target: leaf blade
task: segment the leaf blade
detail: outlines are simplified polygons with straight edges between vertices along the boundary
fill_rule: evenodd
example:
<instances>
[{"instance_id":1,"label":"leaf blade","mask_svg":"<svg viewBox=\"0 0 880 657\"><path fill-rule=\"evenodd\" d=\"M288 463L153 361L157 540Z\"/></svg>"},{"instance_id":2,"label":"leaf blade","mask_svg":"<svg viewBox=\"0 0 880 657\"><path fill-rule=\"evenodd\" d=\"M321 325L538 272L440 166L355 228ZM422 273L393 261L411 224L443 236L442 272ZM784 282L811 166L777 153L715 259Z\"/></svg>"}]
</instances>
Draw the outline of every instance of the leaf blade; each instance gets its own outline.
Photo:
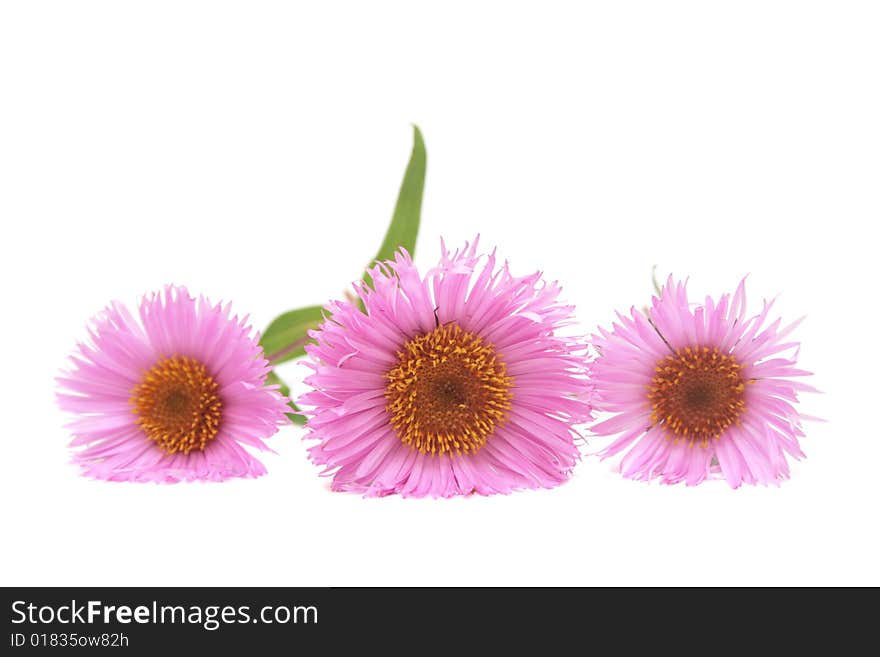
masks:
<instances>
[{"instance_id":1,"label":"leaf blade","mask_svg":"<svg viewBox=\"0 0 880 657\"><path fill-rule=\"evenodd\" d=\"M396 252L403 246L413 257L419 229L427 163L426 148L422 134L417 125L413 125L413 145L410 158L404 174L393 216L378 252L370 264L393 259ZM365 274L363 280L372 286L370 274Z\"/></svg>"},{"instance_id":2,"label":"leaf blade","mask_svg":"<svg viewBox=\"0 0 880 657\"><path fill-rule=\"evenodd\" d=\"M301 356L305 354L304 346L309 342L308 331L318 327L323 322L324 316L323 306L311 306L289 311L275 318L262 334L260 341L267 359L271 364L276 365Z\"/></svg>"},{"instance_id":3,"label":"leaf blade","mask_svg":"<svg viewBox=\"0 0 880 657\"><path fill-rule=\"evenodd\" d=\"M279 385L279 391L284 397L289 397L290 393L290 388L274 371L270 371L267 376L266 385Z\"/></svg>"}]
</instances>

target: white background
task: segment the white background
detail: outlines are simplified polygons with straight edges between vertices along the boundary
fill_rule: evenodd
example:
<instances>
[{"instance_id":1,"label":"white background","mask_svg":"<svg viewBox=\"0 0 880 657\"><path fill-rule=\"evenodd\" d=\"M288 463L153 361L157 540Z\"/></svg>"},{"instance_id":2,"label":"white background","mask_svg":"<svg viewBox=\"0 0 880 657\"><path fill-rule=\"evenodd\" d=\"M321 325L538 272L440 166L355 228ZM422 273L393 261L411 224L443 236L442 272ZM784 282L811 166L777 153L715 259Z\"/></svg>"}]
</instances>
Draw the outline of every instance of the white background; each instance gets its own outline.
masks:
<instances>
[{"instance_id":1,"label":"white background","mask_svg":"<svg viewBox=\"0 0 880 657\"><path fill-rule=\"evenodd\" d=\"M875 2L596 3L374 2L359 3L9 2L0 7L0 280L2 287L2 442L0 580L3 585L878 584L878 401L877 221L880 208L880 22ZM448 500L365 499L331 492L306 458L300 428L287 427L274 438L263 479L174 486L111 484L81 479L70 464L63 415L54 407L54 378L92 315L113 298L134 303L140 294L172 281L233 303L261 329L280 311L337 297L379 245L411 146L411 121L423 127L430 166L417 261L426 268L436 261L440 234L456 245L480 232L522 275L539 268L562 283L586 331L649 297L651 264L690 278L693 296L727 292L747 273L752 304L781 292L778 309L786 319L809 315L799 332L802 362L826 394L805 396L801 408L831 421L810 425L803 446L809 457L779 489L665 486L624 481L607 461L583 460L569 483L555 490Z\"/></svg>"}]
</instances>

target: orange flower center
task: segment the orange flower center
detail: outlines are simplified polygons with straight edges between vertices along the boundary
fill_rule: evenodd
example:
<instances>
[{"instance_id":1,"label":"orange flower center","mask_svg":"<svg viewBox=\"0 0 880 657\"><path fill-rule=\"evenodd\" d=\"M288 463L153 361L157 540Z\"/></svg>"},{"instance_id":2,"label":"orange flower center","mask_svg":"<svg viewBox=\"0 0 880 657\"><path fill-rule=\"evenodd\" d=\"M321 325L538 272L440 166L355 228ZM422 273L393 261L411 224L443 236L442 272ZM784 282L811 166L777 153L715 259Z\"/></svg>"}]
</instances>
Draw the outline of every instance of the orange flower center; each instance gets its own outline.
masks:
<instances>
[{"instance_id":1,"label":"orange flower center","mask_svg":"<svg viewBox=\"0 0 880 657\"><path fill-rule=\"evenodd\" d=\"M204 365L196 360L188 357L175 356L170 358L164 358L146 372L142 381L133 389L131 400L133 410L138 416L137 424L143 429L148 439L156 443L158 447L168 454L180 452L187 454L194 450L202 450L218 434L222 405L218 393L218 384L208 373Z\"/></svg>"},{"instance_id":2,"label":"orange flower center","mask_svg":"<svg viewBox=\"0 0 880 657\"><path fill-rule=\"evenodd\" d=\"M651 422L666 429L668 439L689 441L691 445L697 442L703 447L707 447L711 440L716 439L731 425L738 424L745 409L745 382L741 366L732 355L722 353L718 348L700 347L688 347L676 351L674 355L667 356L657 363L648 396L652 406Z\"/></svg>"},{"instance_id":3,"label":"orange flower center","mask_svg":"<svg viewBox=\"0 0 880 657\"><path fill-rule=\"evenodd\" d=\"M506 365L498 356L493 346L484 344L480 337L454 324L447 324L409 340L398 354L398 364L386 374L387 383L385 392L392 425L402 442L423 453L456 455L476 453L483 446L511 407L512 393L512 378L506 375Z\"/></svg>"}]
</instances>

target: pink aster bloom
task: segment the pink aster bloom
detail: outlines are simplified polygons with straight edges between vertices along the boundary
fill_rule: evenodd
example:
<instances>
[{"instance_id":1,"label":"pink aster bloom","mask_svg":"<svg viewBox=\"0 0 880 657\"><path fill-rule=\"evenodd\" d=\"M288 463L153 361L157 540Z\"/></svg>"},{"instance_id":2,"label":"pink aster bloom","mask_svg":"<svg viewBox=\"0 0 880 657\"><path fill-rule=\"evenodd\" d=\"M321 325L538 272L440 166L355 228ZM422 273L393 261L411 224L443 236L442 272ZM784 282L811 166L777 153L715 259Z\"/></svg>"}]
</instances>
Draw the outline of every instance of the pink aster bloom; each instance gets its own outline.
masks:
<instances>
[{"instance_id":1,"label":"pink aster bloom","mask_svg":"<svg viewBox=\"0 0 880 657\"><path fill-rule=\"evenodd\" d=\"M543 282L540 272L521 278L512 277L506 265L496 268L496 255L479 256L476 244L451 254L443 244L440 264L422 277L405 251L369 271L376 290L362 284L354 285L365 310L348 301L328 304L329 319L311 335L317 343L307 347L312 373L305 381L314 388L298 401L307 408L309 438L320 441L309 450L311 459L333 475L332 489L377 496L395 493L414 497L504 493L523 488L554 487L565 480L578 457L572 425L590 418L584 344L556 333L571 321L572 307L558 303L559 285Z\"/></svg>"},{"instance_id":2,"label":"pink aster bloom","mask_svg":"<svg viewBox=\"0 0 880 657\"><path fill-rule=\"evenodd\" d=\"M141 301L137 320L122 303L114 302L89 325L90 343L79 344L68 371L58 378L60 407L79 416L68 425L74 437L71 446L82 446L73 457L89 477L117 481L150 481L167 483L188 480L222 480L233 477L257 477L266 470L242 445L267 450L262 440L275 433L286 420L287 400L272 387L263 387L270 367L246 320L230 316L230 306L212 305L205 297L192 298L184 287L167 287L164 293L150 294Z\"/></svg>"},{"instance_id":3,"label":"pink aster bloom","mask_svg":"<svg viewBox=\"0 0 880 657\"><path fill-rule=\"evenodd\" d=\"M615 415L591 427L595 435L619 437L599 454L606 458L628 449L620 465L623 476L641 480L659 478L663 483L696 485L708 478L724 477L734 489L744 483L776 484L790 475L786 456L803 457L797 438L802 435L801 416L795 407L798 391L816 391L795 378L811 374L796 367L799 343L787 340L801 319L781 329L781 319L767 324L773 302L765 302L760 315L746 316L745 281L741 282L733 296L725 293L717 303L708 297L703 306L689 303L684 284L670 278L646 314L632 308L630 316L619 315L611 331L601 330L593 341L600 355L591 366L597 407Z\"/></svg>"}]
</instances>

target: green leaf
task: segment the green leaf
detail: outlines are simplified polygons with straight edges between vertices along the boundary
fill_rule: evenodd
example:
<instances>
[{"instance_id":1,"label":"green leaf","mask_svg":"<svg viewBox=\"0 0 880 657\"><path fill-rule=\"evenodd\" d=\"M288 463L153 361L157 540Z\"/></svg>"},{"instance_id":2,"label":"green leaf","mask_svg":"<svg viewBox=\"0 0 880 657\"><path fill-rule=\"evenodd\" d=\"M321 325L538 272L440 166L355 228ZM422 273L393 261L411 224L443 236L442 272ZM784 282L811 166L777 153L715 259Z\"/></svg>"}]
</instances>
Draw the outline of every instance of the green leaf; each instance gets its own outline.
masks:
<instances>
[{"instance_id":1,"label":"green leaf","mask_svg":"<svg viewBox=\"0 0 880 657\"><path fill-rule=\"evenodd\" d=\"M418 127L414 125L414 141L410 159L402 182L393 216L384 238L382 245L373 262L393 259L395 252L401 247L405 247L410 254L414 255L419 226L426 169L426 150L422 135ZM287 312L276 318L263 333L261 343L266 357L273 366L305 355L304 346L309 343L308 331L317 327L323 322L323 308L318 305ZM364 274L363 281L372 286L371 276Z\"/></svg>"},{"instance_id":2,"label":"green leaf","mask_svg":"<svg viewBox=\"0 0 880 657\"><path fill-rule=\"evenodd\" d=\"M323 320L323 308L319 306L312 306L287 312L277 317L267 328L263 334L260 343L264 350L266 357L273 366L304 355L304 347L310 340L307 334L309 330L317 328Z\"/></svg>"},{"instance_id":3,"label":"green leaf","mask_svg":"<svg viewBox=\"0 0 880 657\"><path fill-rule=\"evenodd\" d=\"M280 393L286 397L289 397L290 393L290 389L287 385L274 371L270 371L267 376L266 385L280 385Z\"/></svg>"},{"instance_id":4,"label":"green leaf","mask_svg":"<svg viewBox=\"0 0 880 657\"><path fill-rule=\"evenodd\" d=\"M378 261L391 260L400 247L406 248L410 255L414 255L419 226L426 171L426 151L424 141L419 127L413 124L414 140L411 155L400 189L394 213L380 249L370 265ZM372 286L372 281L370 275L365 273L363 281Z\"/></svg>"},{"instance_id":5,"label":"green leaf","mask_svg":"<svg viewBox=\"0 0 880 657\"><path fill-rule=\"evenodd\" d=\"M292 413L288 413L287 416L293 423L303 427L307 421L305 417L301 415ZM296 405L292 402L288 403L295 412L299 410Z\"/></svg>"},{"instance_id":6,"label":"green leaf","mask_svg":"<svg viewBox=\"0 0 880 657\"><path fill-rule=\"evenodd\" d=\"M279 385L281 394L287 397L290 395L290 388L274 371L270 371L267 376L266 385ZM291 413L287 413L287 417L294 423L303 426L306 422L306 418L302 416ZM298 407L291 401L289 401L289 405L293 411L299 411Z\"/></svg>"}]
</instances>

